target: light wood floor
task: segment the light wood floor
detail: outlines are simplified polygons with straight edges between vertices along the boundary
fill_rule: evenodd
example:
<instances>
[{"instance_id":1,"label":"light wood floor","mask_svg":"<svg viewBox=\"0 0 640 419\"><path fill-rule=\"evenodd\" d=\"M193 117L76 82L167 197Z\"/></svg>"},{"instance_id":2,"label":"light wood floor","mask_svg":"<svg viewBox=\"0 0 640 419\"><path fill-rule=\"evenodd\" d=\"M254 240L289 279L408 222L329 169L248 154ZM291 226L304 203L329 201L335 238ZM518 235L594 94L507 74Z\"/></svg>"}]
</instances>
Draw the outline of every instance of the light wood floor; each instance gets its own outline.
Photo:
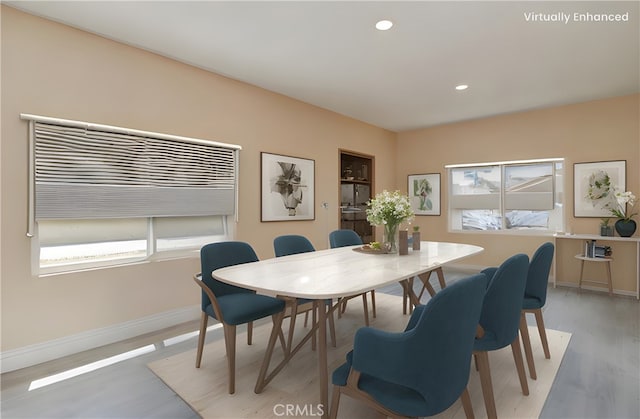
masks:
<instances>
[{"instance_id":1,"label":"light wood floor","mask_svg":"<svg viewBox=\"0 0 640 419\"><path fill-rule=\"evenodd\" d=\"M197 330L197 322L191 322L159 333L143 336L36 366L2 375L0 417L6 418L198 418L196 414L146 367L149 362L192 349L196 344L196 337L170 346L165 345L164 339ZM640 304L635 299L620 297L609 297L605 294L583 291L580 295L573 289L550 287L543 317L548 328L569 332L573 334L565 356L541 415L542 418L640 418ZM156 351L108 367L29 392L30 381L150 344L155 344ZM220 329L208 332L208 341L223 338ZM444 271L449 281L461 276L460 272ZM399 286L377 291L400 295ZM349 302L349 310L362 310L358 300Z\"/></svg>"}]
</instances>

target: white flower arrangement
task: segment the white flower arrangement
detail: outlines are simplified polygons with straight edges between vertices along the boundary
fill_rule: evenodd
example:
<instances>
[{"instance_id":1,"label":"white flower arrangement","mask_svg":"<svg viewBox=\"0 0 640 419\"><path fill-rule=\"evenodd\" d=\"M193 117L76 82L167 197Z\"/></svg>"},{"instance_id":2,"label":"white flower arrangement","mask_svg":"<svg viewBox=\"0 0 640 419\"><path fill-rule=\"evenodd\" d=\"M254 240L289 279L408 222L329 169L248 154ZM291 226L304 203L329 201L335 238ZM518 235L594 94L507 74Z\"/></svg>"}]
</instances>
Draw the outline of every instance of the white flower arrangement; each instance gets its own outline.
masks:
<instances>
[{"instance_id":1,"label":"white flower arrangement","mask_svg":"<svg viewBox=\"0 0 640 419\"><path fill-rule=\"evenodd\" d=\"M633 212L637 199L633 193L629 191L624 192L617 190L613 193L615 199L610 200L604 205L614 216L627 222L634 216L638 214L637 212ZM627 212L626 208L628 204L630 207Z\"/></svg>"},{"instance_id":2,"label":"white flower arrangement","mask_svg":"<svg viewBox=\"0 0 640 419\"><path fill-rule=\"evenodd\" d=\"M403 222L410 222L414 217L414 213L409 200L408 196L402 194L398 191L391 192L384 190L368 202L368 208L366 209L367 219L372 225L397 225Z\"/></svg>"},{"instance_id":3,"label":"white flower arrangement","mask_svg":"<svg viewBox=\"0 0 640 419\"><path fill-rule=\"evenodd\" d=\"M634 216L638 214L637 212L632 212L637 201L636 195L629 191L621 191L619 187L611 183L611 180L607 172L600 170L590 174L586 198L589 199L594 207L598 206L609 211L614 217L628 222ZM627 211L627 204L632 208Z\"/></svg>"}]
</instances>

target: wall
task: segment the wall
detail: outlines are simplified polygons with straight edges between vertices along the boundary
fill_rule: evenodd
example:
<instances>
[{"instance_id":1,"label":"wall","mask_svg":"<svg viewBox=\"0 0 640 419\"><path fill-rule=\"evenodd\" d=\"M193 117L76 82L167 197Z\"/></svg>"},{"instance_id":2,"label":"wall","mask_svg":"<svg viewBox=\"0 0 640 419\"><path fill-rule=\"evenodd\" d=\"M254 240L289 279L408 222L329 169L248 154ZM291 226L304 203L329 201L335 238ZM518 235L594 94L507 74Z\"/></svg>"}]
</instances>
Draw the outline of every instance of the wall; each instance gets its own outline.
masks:
<instances>
[{"instance_id":1,"label":"wall","mask_svg":"<svg viewBox=\"0 0 640 419\"><path fill-rule=\"evenodd\" d=\"M401 189L407 191L407 178L408 174L433 173L442 173L442 216L418 216L414 224L420 225L423 236L433 240L464 242L484 246L485 252L464 262L481 266L494 265L516 252L532 253L540 244L552 237L477 233L450 233L447 229L447 200L448 186L445 165L450 164L561 157L565 159L564 179L566 232L589 234L599 234L600 218L573 218L573 163L615 160L627 160L627 173L626 180L627 188L640 197L640 94L498 116L399 133L397 175Z\"/></svg>"},{"instance_id":2,"label":"wall","mask_svg":"<svg viewBox=\"0 0 640 419\"><path fill-rule=\"evenodd\" d=\"M234 143L242 146L237 238L251 242L261 258L273 257L272 238L278 234L295 233L308 235L317 248L325 248L328 231L338 227L339 148L376 156L376 190L397 188L406 191L408 174L442 172L443 198L447 192L444 164L553 157L566 157L567 229L576 233L598 232L599 219L573 219L572 169L575 162L627 159L627 187L640 196L640 95L629 96L450 124L409 132L393 133L239 82L2 6L1 10L2 96L0 165L1 278L2 352L8 351L135 320L197 304L200 297L190 278L199 268L197 258L151 263L40 278L30 276L29 240L25 237L27 218L27 123L19 119L19 113L30 113ZM310 158L316 162L316 221L261 223L259 203L260 151ZM486 248L485 253L462 262L472 265L495 265L517 250L531 254L536 247L550 237L449 233L446 225L447 202L444 198L440 217L416 217L425 239L474 243ZM321 209L321 202L329 203L329 210Z\"/></svg>"},{"instance_id":3,"label":"wall","mask_svg":"<svg viewBox=\"0 0 640 419\"><path fill-rule=\"evenodd\" d=\"M306 234L318 248L326 248L328 231L338 227L339 171L338 148L344 148L384 157L376 160L376 186L391 189L395 183L395 134L304 103L62 25L28 15L3 5L1 11L2 49L1 210L2 352L12 350L199 304L199 292L190 277L200 269L197 258L148 263L131 266L36 278L30 273L30 241L25 235L27 225L28 123L19 119L20 112L214 140L241 145L238 239L250 241L261 258L273 257L272 238L278 234L293 233ZM315 159L316 169L316 220L310 221L260 223L260 155L262 151ZM328 211L320 207L322 201L329 204Z\"/></svg>"}]
</instances>

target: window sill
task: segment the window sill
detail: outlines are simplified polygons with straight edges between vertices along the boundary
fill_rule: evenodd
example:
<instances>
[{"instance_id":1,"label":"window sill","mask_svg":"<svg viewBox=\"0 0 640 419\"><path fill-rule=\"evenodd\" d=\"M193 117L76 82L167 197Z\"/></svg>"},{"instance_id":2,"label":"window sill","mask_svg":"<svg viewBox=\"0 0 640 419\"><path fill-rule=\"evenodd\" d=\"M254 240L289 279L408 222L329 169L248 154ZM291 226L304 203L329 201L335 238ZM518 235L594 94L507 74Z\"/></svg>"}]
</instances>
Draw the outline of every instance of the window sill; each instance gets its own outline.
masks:
<instances>
[{"instance_id":1,"label":"window sill","mask_svg":"<svg viewBox=\"0 0 640 419\"><path fill-rule=\"evenodd\" d=\"M98 270L111 269L115 269L137 265L183 259L192 259L199 258L199 253L200 249L184 249L186 250L159 252L145 258L135 258L123 260L114 260L98 262L91 262L79 264L54 266L45 268L41 268L35 277L41 278L65 275Z\"/></svg>"}]
</instances>

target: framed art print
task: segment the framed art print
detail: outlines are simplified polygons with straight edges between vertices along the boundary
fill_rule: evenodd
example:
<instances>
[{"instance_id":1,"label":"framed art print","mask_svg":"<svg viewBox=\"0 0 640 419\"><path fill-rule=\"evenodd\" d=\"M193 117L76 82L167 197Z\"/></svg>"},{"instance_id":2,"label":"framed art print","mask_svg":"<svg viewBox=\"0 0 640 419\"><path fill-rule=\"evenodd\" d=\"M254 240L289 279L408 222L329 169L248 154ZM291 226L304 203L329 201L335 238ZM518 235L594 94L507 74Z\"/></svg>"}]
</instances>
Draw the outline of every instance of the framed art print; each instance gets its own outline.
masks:
<instances>
[{"instance_id":1,"label":"framed art print","mask_svg":"<svg viewBox=\"0 0 640 419\"><path fill-rule=\"evenodd\" d=\"M431 174L417 174L408 176L408 194L412 209L416 215L440 215L441 209L441 198L440 173L435 173Z\"/></svg>"},{"instance_id":2,"label":"framed art print","mask_svg":"<svg viewBox=\"0 0 640 419\"><path fill-rule=\"evenodd\" d=\"M280 221L311 220L315 219L314 204L315 160L261 152L261 221Z\"/></svg>"},{"instance_id":3,"label":"framed art print","mask_svg":"<svg viewBox=\"0 0 640 419\"><path fill-rule=\"evenodd\" d=\"M623 191L626 190L626 160L620 160L618 161L608 161L584 163L574 163L574 217L597 217L601 218L612 217L610 210L602 206L610 197L616 187Z\"/></svg>"}]
</instances>

